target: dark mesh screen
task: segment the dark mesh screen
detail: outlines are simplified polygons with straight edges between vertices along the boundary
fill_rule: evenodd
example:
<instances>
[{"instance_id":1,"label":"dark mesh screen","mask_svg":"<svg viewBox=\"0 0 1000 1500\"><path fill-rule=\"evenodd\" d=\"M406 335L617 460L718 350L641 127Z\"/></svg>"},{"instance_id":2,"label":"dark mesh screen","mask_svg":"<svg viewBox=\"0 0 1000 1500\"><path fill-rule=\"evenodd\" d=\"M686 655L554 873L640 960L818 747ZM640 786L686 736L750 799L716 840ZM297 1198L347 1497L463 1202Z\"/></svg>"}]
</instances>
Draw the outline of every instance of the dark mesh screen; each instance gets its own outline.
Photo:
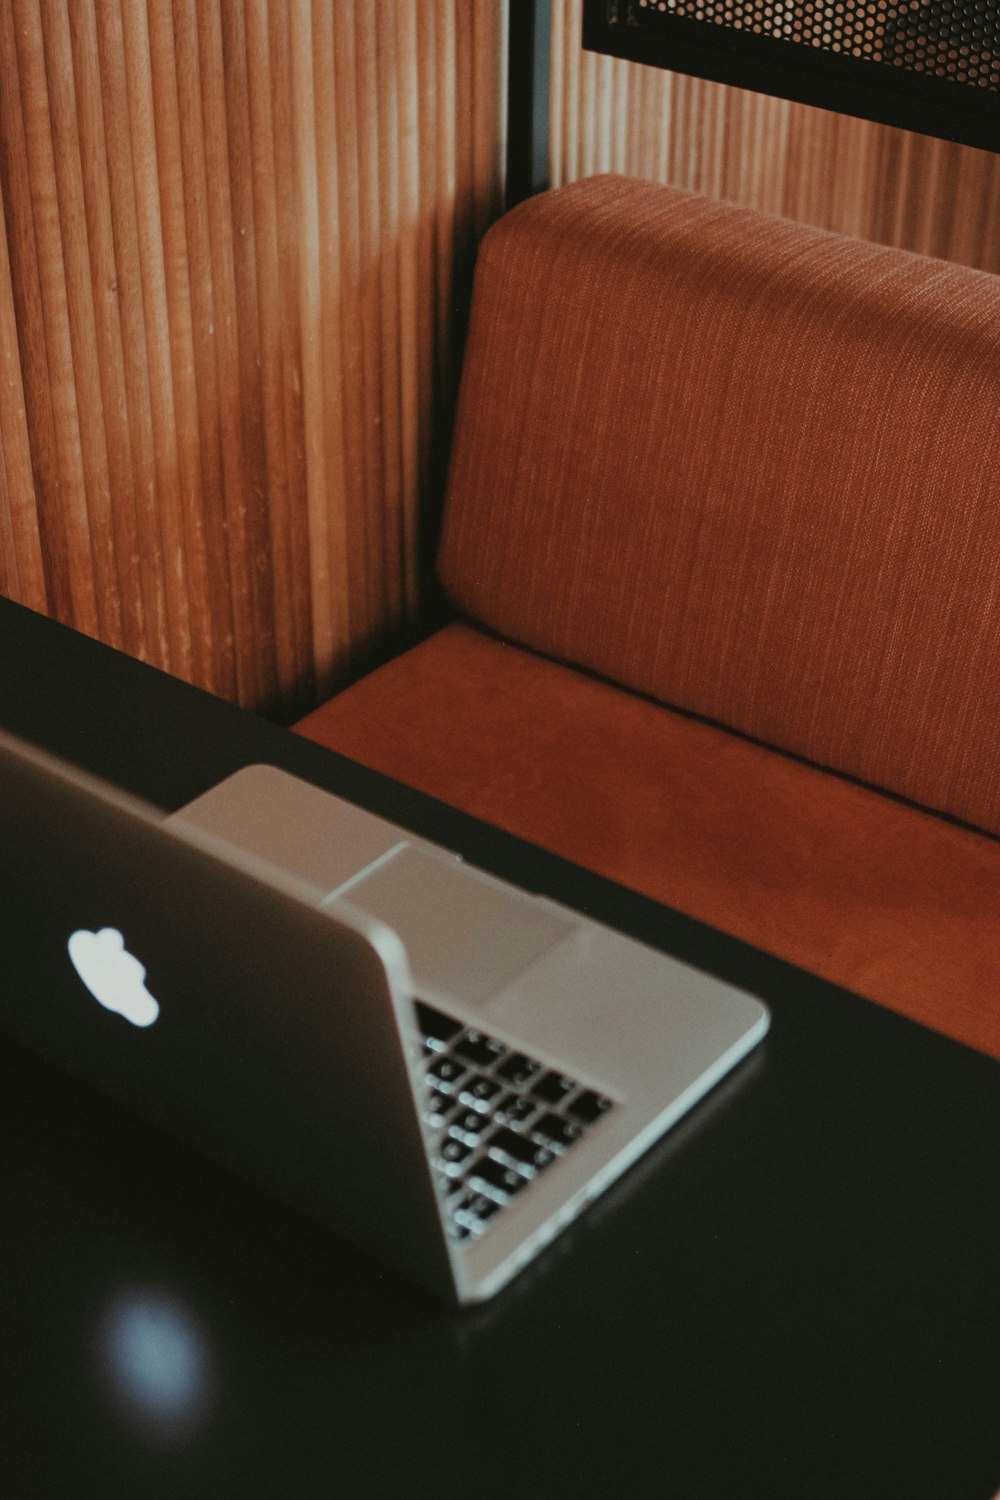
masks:
<instances>
[{"instance_id":1,"label":"dark mesh screen","mask_svg":"<svg viewBox=\"0 0 1000 1500\"><path fill-rule=\"evenodd\" d=\"M1000 152L1000 0L741 0L583 0L583 45L587 49Z\"/></svg>"},{"instance_id":2,"label":"dark mesh screen","mask_svg":"<svg viewBox=\"0 0 1000 1500\"><path fill-rule=\"evenodd\" d=\"M940 0L934 4L890 3L886 0L819 0L816 4L797 0L632 0L631 9L635 22L654 22L658 15L679 17L819 49L825 52L891 66L913 73L928 74L968 86L1000 92L1000 16L997 5L983 0Z\"/></svg>"}]
</instances>

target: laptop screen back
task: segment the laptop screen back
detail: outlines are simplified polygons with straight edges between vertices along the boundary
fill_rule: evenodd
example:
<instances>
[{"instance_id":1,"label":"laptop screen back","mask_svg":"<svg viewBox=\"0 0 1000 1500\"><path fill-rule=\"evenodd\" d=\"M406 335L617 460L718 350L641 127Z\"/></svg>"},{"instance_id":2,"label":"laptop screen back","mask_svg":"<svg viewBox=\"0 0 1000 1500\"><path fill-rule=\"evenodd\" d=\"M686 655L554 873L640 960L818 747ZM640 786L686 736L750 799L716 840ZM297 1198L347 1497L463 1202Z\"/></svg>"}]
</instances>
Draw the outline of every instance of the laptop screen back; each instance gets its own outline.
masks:
<instances>
[{"instance_id":1,"label":"laptop screen back","mask_svg":"<svg viewBox=\"0 0 1000 1500\"><path fill-rule=\"evenodd\" d=\"M2 737L0 754L0 1027L59 1065L332 1226L441 1294L453 1294L452 1273L400 1036L410 1011L393 993L393 979L406 986L406 960L392 932L346 908L333 914L312 909L265 872L162 828L155 814Z\"/></svg>"}]
</instances>

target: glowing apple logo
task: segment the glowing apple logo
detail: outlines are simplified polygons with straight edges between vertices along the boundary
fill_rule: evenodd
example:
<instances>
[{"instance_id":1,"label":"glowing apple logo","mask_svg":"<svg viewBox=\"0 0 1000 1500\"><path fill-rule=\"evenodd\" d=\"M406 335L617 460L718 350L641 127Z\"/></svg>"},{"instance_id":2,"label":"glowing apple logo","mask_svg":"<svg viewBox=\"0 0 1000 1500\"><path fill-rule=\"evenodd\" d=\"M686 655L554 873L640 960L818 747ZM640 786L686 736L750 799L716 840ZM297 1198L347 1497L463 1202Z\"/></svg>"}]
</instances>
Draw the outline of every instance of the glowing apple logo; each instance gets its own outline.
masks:
<instances>
[{"instance_id":1,"label":"glowing apple logo","mask_svg":"<svg viewBox=\"0 0 1000 1500\"><path fill-rule=\"evenodd\" d=\"M93 997L105 1008L120 1015L137 1027L148 1027L155 1022L159 1014L159 1004L147 989L144 982L146 971L142 964L125 949L123 936L117 929L106 927L95 933L84 929L75 931L70 937L67 945L70 958L80 978Z\"/></svg>"}]
</instances>

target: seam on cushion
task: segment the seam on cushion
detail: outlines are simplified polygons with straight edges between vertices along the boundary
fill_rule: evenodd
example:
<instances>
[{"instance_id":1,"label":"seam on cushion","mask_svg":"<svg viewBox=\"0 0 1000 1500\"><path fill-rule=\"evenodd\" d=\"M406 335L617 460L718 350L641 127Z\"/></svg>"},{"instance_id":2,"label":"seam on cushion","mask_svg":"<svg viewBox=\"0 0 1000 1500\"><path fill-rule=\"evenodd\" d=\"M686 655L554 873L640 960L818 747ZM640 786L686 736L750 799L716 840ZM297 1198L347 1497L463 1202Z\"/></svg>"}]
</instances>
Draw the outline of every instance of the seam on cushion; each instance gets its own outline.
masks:
<instances>
[{"instance_id":1,"label":"seam on cushion","mask_svg":"<svg viewBox=\"0 0 1000 1500\"><path fill-rule=\"evenodd\" d=\"M566 671L571 672L678 717L730 735L734 738L811 770L831 777L927 817L934 821L984 838L1000 845L1000 835L969 821L924 805L900 794L785 749L737 729L726 723L661 700L622 684L593 670L548 654L515 639L510 638L470 617L458 616L444 630L459 626L503 646L522 652Z\"/></svg>"}]
</instances>

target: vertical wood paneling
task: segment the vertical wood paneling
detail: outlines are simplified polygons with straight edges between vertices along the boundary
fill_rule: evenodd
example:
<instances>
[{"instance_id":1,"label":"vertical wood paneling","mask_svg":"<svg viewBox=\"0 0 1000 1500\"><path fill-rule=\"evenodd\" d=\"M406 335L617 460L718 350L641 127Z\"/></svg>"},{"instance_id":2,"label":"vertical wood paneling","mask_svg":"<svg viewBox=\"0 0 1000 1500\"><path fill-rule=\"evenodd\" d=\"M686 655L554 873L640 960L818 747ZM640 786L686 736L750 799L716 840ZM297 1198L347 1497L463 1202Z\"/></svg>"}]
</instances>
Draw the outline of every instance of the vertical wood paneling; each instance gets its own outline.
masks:
<instances>
[{"instance_id":1,"label":"vertical wood paneling","mask_svg":"<svg viewBox=\"0 0 1000 1500\"><path fill-rule=\"evenodd\" d=\"M27 272L36 320L39 376L45 358L49 408L43 416L42 440L53 468L54 487L58 496L61 526L54 522L48 535L57 544L54 565L68 594L67 606L90 634L100 632L69 318L69 293L63 251L50 100L40 11L36 4L15 3L10 27L14 42L14 76L20 78L21 132L15 146L23 151L23 173L28 198L20 207L31 216L24 238L31 237ZM19 279L20 262L11 255L12 277ZM111 626L112 601L104 606L104 618ZM12 204L16 193L7 188L4 200Z\"/></svg>"},{"instance_id":2,"label":"vertical wood paneling","mask_svg":"<svg viewBox=\"0 0 1000 1500\"><path fill-rule=\"evenodd\" d=\"M401 615L408 625L415 622L418 590L417 555L417 501L421 491L419 444L422 430L419 394L421 379L421 311L418 284L421 269L426 275L426 260L422 257L418 229L420 195L419 114L420 93L416 66L417 50L416 6L403 4L395 9L398 112L397 130L399 177L397 212L398 222L399 331L400 335L399 383L401 404L400 517L399 545L401 576ZM496 122L490 121L487 129L496 134Z\"/></svg>"},{"instance_id":3,"label":"vertical wood paneling","mask_svg":"<svg viewBox=\"0 0 1000 1500\"><path fill-rule=\"evenodd\" d=\"M0 261L0 587L8 594L225 696L281 717L297 714L356 671L419 613L419 522L428 504L434 427L447 407L456 367L453 335L476 239L500 209L506 5L452 0L173 0L173 5L129 0L0 0L0 184L5 232Z\"/></svg>"},{"instance_id":4,"label":"vertical wood paneling","mask_svg":"<svg viewBox=\"0 0 1000 1500\"><path fill-rule=\"evenodd\" d=\"M33 475L23 381L17 345L17 331L6 235L0 235L0 529L0 587L7 596L22 599L29 607L45 612L49 606ZM0 195L0 213L4 204Z\"/></svg>"},{"instance_id":5,"label":"vertical wood paneling","mask_svg":"<svg viewBox=\"0 0 1000 1500\"><path fill-rule=\"evenodd\" d=\"M241 369L241 385L253 393L259 415L256 432L248 437L247 448L251 469L258 474L253 505L258 520L257 534L249 540L255 557L255 615L266 609L273 627L265 646L258 640L257 692L266 702L295 671L297 611L294 602L294 562L287 518L289 499L281 381L282 363L282 311L274 108L279 79L287 87L287 38L283 31L269 32L267 11L258 0L247 0L244 21L244 35L247 99L247 146L250 168L245 214L252 223L252 262L247 266L248 294L256 314L256 327L244 343L259 375L249 363Z\"/></svg>"},{"instance_id":6,"label":"vertical wood paneling","mask_svg":"<svg viewBox=\"0 0 1000 1500\"><path fill-rule=\"evenodd\" d=\"M162 62L157 107L162 127L163 202L169 204L167 264L170 268L171 328L175 343L174 384L182 483L190 508L200 518L205 558L204 596L192 602L204 621L206 666L203 682L227 697L237 697L236 641L225 522L213 264L210 225L210 198L217 204L221 198L210 190L201 87L201 50L195 6L176 3L172 15L172 79L169 61ZM155 53L170 45L167 33L157 30Z\"/></svg>"},{"instance_id":7,"label":"vertical wood paneling","mask_svg":"<svg viewBox=\"0 0 1000 1500\"><path fill-rule=\"evenodd\" d=\"M292 8L289 43L297 223L301 238L298 265L299 310L298 372L301 396L304 437L304 467L314 679L319 690L328 688L340 664L345 638L346 600L341 589L333 541L343 523L343 465L335 462L342 449L343 420L339 383L335 380L324 390L323 336L324 332L323 283L323 252L317 163L332 130L329 100L321 91L319 116L314 86L312 18L307 8ZM324 434L324 416L330 421L330 433Z\"/></svg>"},{"instance_id":8,"label":"vertical wood paneling","mask_svg":"<svg viewBox=\"0 0 1000 1500\"><path fill-rule=\"evenodd\" d=\"M1000 156L692 78L583 52L580 46L582 0L553 0L552 103L555 116L550 139L553 182L568 182L609 168L743 203L853 235L951 259L992 271L1000 271ZM608 147L609 136L625 145L621 154Z\"/></svg>"},{"instance_id":9,"label":"vertical wood paneling","mask_svg":"<svg viewBox=\"0 0 1000 1500\"><path fill-rule=\"evenodd\" d=\"M126 5L121 8L121 69L125 90L123 105L127 112L142 312L152 434L153 464L151 487L161 546L168 653L176 673L189 678L195 675L192 650L191 593L179 478L177 421L171 372L170 308L168 298L156 123L153 107L153 65L146 8Z\"/></svg>"},{"instance_id":10,"label":"vertical wood paneling","mask_svg":"<svg viewBox=\"0 0 1000 1500\"><path fill-rule=\"evenodd\" d=\"M37 17L21 7L22 35L31 48L30 76L35 87L41 89L40 66L45 68L50 133L47 137L41 112L37 115L35 169L47 173L51 163L55 196L50 207L57 221L46 226L47 235L59 235L62 254L61 276L52 256L45 257L50 265L50 319L62 392L60 426L66 459L72 450L74 511L73 522L77 545L86 534L92 571L93 613L97 630L110 641L122 640L122 621L118 574L115 566L109 471L84 202L80 135L78 129L69 26L65 9L46 0Z\"/></svg>"}]
</instances>

